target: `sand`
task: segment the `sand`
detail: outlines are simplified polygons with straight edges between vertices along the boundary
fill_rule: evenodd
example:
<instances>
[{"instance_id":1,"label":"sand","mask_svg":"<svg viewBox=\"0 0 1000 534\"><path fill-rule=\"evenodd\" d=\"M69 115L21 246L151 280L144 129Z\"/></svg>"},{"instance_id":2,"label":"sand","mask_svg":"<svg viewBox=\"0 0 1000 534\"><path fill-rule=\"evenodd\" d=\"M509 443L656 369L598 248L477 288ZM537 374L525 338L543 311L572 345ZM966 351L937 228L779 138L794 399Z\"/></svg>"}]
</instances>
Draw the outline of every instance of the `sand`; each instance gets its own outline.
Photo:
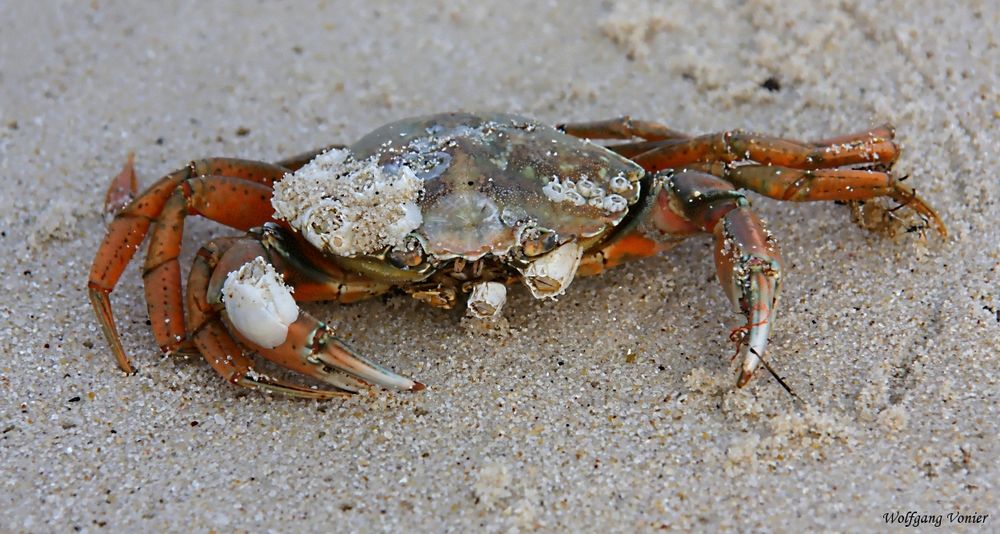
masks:
<instances>
[{"instance_id":1,"label":"sand","mask_svg":"<svg viewBox=\"0 0 1000 534\"><path fill-rule=\"evenodd\" d=\"M1000 529L998 412L1000 353L1000 92L1000 16L996 2L763 1L660 4L651 2L483 2L152 3L7 2L0 12L0 235L4 298L0 307L0 531L486 531L775 530L872 531L886 528L886 513L942 514L943 527L983 531ZM739 323L713 277L710 239L692 239L670 253L577 282L558 302L535 302L523 288L512 292L504 315L508 328L485 334L450 314L399 296L343 307L309 305L362 351L430 386L411 395L381 391L327 404L272 398L224 384L200 358L162 357L148 328L138 266L131 267L112 297L125 345L140 371L127 377L118 370L88 306L84 281L104 230L101 206L106 185L132 150L144 185L197 157L221 155L273 160L326 144L352 140L390 119L445 110L499 110L556 122L633 115L696 133L737 127L813 139L894 122L905 151L896 169L939 209L952 234L946 240L913 232L890 238L857 228L844 206L753 201L782 244L787 273L769 358L804 400L797 404L764 372L743 390L735 390L727 332ZM185 236L184 265L209 237L233 232L195 220ZM949 513L990 515L979 525L949 524Z\"/></svg>"}]
</instances>

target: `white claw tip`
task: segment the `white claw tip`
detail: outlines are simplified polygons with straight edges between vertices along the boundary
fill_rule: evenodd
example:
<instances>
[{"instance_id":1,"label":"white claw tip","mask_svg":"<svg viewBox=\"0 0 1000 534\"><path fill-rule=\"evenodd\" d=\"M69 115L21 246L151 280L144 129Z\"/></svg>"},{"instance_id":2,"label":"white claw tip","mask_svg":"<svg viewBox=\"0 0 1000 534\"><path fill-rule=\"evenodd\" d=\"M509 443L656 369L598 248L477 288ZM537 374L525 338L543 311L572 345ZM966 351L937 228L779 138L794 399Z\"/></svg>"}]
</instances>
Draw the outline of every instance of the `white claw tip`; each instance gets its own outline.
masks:
<instances>
[{"instance_id":1,"label":"white claw tip","mask_svg":"<svg viewBox=\"0 0 1000 534\"><path fill-rule=\"evenodd\" d=\"M229 273L222 289L224 304L230 323L248 340L262 347L270 349L278 346L286 341L289 325L298 318L298 307L292 295L292 288L285 285L281 277L270 264L258 256L235 271Z\"/></svg>"}]
</instances>

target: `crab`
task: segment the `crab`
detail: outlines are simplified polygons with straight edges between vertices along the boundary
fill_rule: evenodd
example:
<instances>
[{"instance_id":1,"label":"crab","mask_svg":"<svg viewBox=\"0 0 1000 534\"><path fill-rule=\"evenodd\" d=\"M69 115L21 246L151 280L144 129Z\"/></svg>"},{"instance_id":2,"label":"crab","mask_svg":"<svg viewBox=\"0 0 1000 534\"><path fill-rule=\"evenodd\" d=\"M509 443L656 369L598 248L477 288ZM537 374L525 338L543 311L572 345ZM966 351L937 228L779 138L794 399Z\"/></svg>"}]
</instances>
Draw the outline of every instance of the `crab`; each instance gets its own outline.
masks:
<instances>
[{"instance_id":1,"label":"crab","mask_svg":"<svg viewBox=\"0 0 1000 534\"><path fill-rule=\"evenodd\" d=\"M743 388L762 364L775 316L783 268L776 240L751 208L745 189L777 200L862 202L885 197L912 211L944 236L947 230L934 210L890 170L899 153L891 125L810 143L739 131L690 136L654 122L624 118L551 126L511 114L446 113L405 119L380 127L350 146L333 145L275 163L223 158L197 160L159 180L137 198L132 158L109 187L105 206L112 218L89 275L89 298L120 369L133 372L113 320L110 293L148 232L151 236L142 278L154 337L165 354L199 352L220 376L236 385L300 397L322 399L350 395L374 384L402 390L423 390L423 384L396 373L353 351L330 327L297 306L300 301L331 301L346 304L392 292L403 292L434 307L452 308L465 301L468 315L484 322L501 317L509 286L523 284L537 300L562 296L576 276L593 276L627 261L659 254L692 235L713 235L718 279L745 324L732 333L740 360L736 384ZM189 271L185 305L178 259L186 216L196 214L246 232L240 236L213 239L199 250ZM254 370L253 352L279 366L319 381L321 388L278 378Z\"/></svg>"}]
</instances>

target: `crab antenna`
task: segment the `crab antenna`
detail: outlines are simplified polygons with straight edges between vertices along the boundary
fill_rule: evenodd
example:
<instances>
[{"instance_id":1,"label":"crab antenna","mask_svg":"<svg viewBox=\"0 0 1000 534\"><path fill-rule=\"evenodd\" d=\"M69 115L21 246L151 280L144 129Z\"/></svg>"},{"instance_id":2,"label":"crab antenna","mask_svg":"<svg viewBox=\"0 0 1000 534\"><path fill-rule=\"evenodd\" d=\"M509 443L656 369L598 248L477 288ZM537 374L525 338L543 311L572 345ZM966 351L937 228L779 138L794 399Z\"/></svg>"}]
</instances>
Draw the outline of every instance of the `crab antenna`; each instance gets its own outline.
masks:
<instances>
[{"instance_id":1,"label":"crab antenna","mask_svg":"<svg viewBox=\"0 0 1000 534\"><path fill-rule=\"evenodd\" d=\"M784 381L758 352L751 347L747 347L751 352L759 358L761 363L765 368L782 387L796 400L802 402L802 400L791 387L787 385Z\"/></svg>"}]
</instances>

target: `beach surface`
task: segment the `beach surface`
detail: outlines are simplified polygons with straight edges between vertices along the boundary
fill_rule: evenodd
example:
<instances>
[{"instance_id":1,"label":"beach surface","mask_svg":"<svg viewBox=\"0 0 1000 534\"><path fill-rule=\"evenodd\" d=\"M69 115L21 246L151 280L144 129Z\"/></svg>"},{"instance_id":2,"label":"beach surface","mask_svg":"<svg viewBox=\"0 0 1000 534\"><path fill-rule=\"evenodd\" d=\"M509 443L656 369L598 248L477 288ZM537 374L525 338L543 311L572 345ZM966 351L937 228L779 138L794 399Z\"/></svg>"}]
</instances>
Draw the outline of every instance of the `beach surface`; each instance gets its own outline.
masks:
<instances>
[{"instance_id":1,"label":"beach surface","mask_svg":"<svg viewBox=\"0 0 1000 534\"><path fill-rule=\"evenodd\" d=\"M259 532L690 531L881 531L894 514L941 515L942 527L977 532L1000 530L1000 164L1000 9L996 2L750 0L667 3L643 1L179 2L6 2L0 12L0 231L3 298L0 311L0 532ZM465 326L461 311L437 311L402 295L345 306L307 305L362 352L429 386L416 394L381 390L326 403L271 397L225 384L200 357L162 356L150 331L137 260L111 295L121 335L138 372L127 377L117 368L87 301L86 281L94 253L104 236L103 193L132 150L143 186L198 157L227 156L272 161L331 143L349 142L389 120L452 110L513 112L553 123L632 115L696 134L738 128L814 140L893 122L904 151L895 170L939 210L949 237L918 231L889 236L859 228L847 207L830 203L783 203L750 195L782 247L786 270L768 361L800 395L797 403L763 370L746 388L736 389L728 332L741 324L715 279L711 238L693 238L668 253L578 281L556 302L536 302L524 288L511 292L503 327L490 331ZM182 265L211 237L235 232L193 217L185 231Z\"/></svg>"}]
</instances>

